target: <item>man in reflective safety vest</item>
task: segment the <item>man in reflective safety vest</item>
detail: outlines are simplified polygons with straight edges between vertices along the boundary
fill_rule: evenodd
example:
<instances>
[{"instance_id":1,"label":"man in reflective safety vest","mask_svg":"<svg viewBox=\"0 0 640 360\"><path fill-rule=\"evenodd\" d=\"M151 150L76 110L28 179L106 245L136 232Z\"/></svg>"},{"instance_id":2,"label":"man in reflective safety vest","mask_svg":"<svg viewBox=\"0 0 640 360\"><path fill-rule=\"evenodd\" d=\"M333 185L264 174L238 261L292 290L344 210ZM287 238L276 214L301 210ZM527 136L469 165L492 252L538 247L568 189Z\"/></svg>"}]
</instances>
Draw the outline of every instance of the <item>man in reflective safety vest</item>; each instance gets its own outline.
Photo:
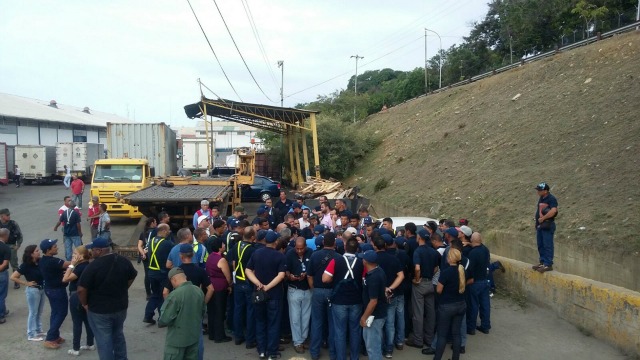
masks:
<instances>
[{"instance_id":1,"label":"man in reflective safety vest","mask_svg":"<svg viewBox=\"0 0 640 360\"><path fill-rule=\"evenodd\" d=\"M256 238L256 231L251 227L246 227L244 233L242 241L232 248L229 256L231 260L233 278L235 283L233 292L234 296L234 339L237 346L246 340L246 348L249 349L256 347L255 319L254 312L254 307L252 301L253 284L246 278L245 269L255 249L254 242Z\"/></svg>"},{"instance_id":2,"label":"man in reflective safety vest","mask_svg":"<svg viewBox=\"0 0 640 360\"><path fill-rule=\"evenodd\" d=\"M154 324L157 322L153 319L156 309L160 314L160 309L163 303L163 299L162 294L163 284L167 278L168 271L166 267L166 262L173 245L172 241L166 238L170 232L170 227L166 224L160 224L157 228L156 236L149 242L149 270L148 274L151 290L151 296L148 301L145 311L143 322L150 324Z\"/></svg>"}]
</instances>

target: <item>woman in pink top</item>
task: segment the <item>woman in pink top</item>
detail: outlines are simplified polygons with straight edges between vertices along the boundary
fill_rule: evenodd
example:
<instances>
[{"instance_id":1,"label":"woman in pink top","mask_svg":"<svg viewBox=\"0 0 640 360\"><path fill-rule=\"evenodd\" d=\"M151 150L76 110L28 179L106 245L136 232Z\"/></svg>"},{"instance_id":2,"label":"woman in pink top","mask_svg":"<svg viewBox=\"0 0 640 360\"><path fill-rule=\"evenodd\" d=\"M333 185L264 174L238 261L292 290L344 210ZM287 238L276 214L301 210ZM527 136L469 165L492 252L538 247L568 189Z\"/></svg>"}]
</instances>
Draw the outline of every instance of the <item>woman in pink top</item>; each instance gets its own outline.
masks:
<instances>
[{"instance_id":1,"label":"woman in pink top","mask_svg":"<svg viewBox=\"0 0 640 360\"><path fill-rule=\"evenodd\" d=\"M231 273L228 262L222 255L225 251L225 244L222 238L218 237L212 242L211 247L212 252L208 256L205 267L208 276L214 289L214 293L213 298L207 303L208 311L209 339L217 343L221 343L230 341L231 337L226 336L224 328L225 315L228 295L231 290Z\"/></svg>"}]
</instances>

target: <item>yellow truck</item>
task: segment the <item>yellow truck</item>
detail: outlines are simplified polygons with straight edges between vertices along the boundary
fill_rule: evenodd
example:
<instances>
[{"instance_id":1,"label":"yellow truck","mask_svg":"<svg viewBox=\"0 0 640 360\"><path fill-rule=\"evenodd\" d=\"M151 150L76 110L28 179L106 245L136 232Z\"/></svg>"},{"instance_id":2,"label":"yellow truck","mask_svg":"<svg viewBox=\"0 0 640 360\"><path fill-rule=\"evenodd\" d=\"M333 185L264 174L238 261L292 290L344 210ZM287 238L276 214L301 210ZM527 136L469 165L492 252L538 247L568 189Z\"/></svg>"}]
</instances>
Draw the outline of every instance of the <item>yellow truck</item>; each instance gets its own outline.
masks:
<instances>
[{"instance_id":1,"label":"yellow truck","mask_svg":"<svg viewBox=\"0 0 640 360\"><path fill-rule=\"evenodd\" d=\"M152 182L152 175L148 160L142 159L105 159L95 160L91 189L91 196L98 196L100 202L107 204L107 210L111 217L136 218L140 218L143 214L135 207L124 202L123 197L133 192L149 187Z\"/></svg>"}]
</instances>

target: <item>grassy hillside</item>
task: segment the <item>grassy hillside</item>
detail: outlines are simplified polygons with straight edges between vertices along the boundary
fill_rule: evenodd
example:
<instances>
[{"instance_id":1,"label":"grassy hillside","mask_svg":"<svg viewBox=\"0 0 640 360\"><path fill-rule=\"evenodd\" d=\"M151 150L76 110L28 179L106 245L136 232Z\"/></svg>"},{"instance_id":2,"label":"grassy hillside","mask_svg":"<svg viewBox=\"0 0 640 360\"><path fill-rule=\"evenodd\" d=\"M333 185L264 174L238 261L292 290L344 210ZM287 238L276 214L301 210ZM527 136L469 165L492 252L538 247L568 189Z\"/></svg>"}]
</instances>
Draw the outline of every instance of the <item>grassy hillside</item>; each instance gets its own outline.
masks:
<instances>
[{"instance_id":1,"label":"grassy hillside","mask_svg":"<svg viewBox=\"0 0 640 360\"><path fill-rule=\"evenodd\" d=\"M348 182L361 187L364 195L405 209L407 214L470 219L472 227L484 231L494 229L507 230L517 235L532 237L533 217L537 196L533 188L539 181L548 181L559 201L557 241L581 242L586 246L609 247L615 244L638 251L640 247L640 31L609 39L510 71L475 83L412 101L367 118L364 126L384 135L384 142L368 155L368 161L357 169ZM376 192L375 184L381 179L389 180L389 186Z\"/></svg>"}]
</instances>

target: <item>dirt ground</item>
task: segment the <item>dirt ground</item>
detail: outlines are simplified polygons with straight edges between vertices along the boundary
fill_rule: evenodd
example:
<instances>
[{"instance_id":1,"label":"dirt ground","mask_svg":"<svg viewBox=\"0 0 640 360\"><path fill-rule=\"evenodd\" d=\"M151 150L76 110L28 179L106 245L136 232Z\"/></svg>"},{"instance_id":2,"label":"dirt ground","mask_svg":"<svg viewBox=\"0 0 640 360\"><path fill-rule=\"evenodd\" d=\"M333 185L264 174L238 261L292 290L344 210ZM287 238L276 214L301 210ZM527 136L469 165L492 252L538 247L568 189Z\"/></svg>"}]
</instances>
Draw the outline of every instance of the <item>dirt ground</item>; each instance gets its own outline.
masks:
<instances>
[{"instance_id":1,"label":"dirt ground","mask_svg":"<svg viewBox=\"0 0 640 360\"><path fill-rule=\"evenodd\" d=\"M384 136L384 143L368 155L371 165L360 166L347 182L361 187L363 194L406 210L415 216L467 218L481 231L497 229L511 231L515 236L529 234L532 227L536 194L532 187L542 181L548 182L560 205L556 241L577 243L588 247L640 251L639 225L634 216L640 212L640 125L636 117L640 106L640 32L636 31L608 39L509 71L468 85L414 100L369 117L364 125ZM380 179L388 179L389 185L379 192L373 189Z\"/></svg>"},{"instance_id":2,"label":"dirt ground","mask_svg":"<svg viewBox=\"0 0 640 360\"><path fill-rule=\"evenodd\" d=\"M589 335L581 332L549 311L531 304L521 308L512 298L498 296L492 300L492 329L490 335L479 334L469 337L465 358L494 360L506 358L576 360L595 358L604 359L628 359L616 349ZM12 187L0 188L0 203L10 208L13 217L21 226L25 239L23 245L36 244L43 238L54 237L61 238L60 233L52 232L57 210L66 192L61 184L49 186L27 186L16 189ZM43 349L42 343L26 341L26 322L28 311L25 299L24 289L14 290L10 287L6 305L10 311L5 324L0 325L0 359L60 359L70 357L67 353L71 346L71 319L69 315L61 328L61 336L68 341L58 350ZM130 359L161 359L166 330L142 323L144 308L146 304L143 283L142 266L134 263L139 275L130 289L130 304L125 330ZM205 359L258 359L255 350L247 350L243 346L236 346L232 343L218 344L205 340ZM135 228L136 221L115 221L112 228L115 241L120 244L130 237ZM394 359L414 359L423 357L417 349L407 347L402 351L395 351ZM310 359L309 353L299 356L289 345L283 354L282 359ZM81 359L98 359L96 352L86 351L81 353ZM43 316L43 325L47 330L50 310L47 303ZM450 356L450 350L446 350L445 359ZM327 360L328 354L323 351L323 358Z\"/></svg>"}]
</instances>

